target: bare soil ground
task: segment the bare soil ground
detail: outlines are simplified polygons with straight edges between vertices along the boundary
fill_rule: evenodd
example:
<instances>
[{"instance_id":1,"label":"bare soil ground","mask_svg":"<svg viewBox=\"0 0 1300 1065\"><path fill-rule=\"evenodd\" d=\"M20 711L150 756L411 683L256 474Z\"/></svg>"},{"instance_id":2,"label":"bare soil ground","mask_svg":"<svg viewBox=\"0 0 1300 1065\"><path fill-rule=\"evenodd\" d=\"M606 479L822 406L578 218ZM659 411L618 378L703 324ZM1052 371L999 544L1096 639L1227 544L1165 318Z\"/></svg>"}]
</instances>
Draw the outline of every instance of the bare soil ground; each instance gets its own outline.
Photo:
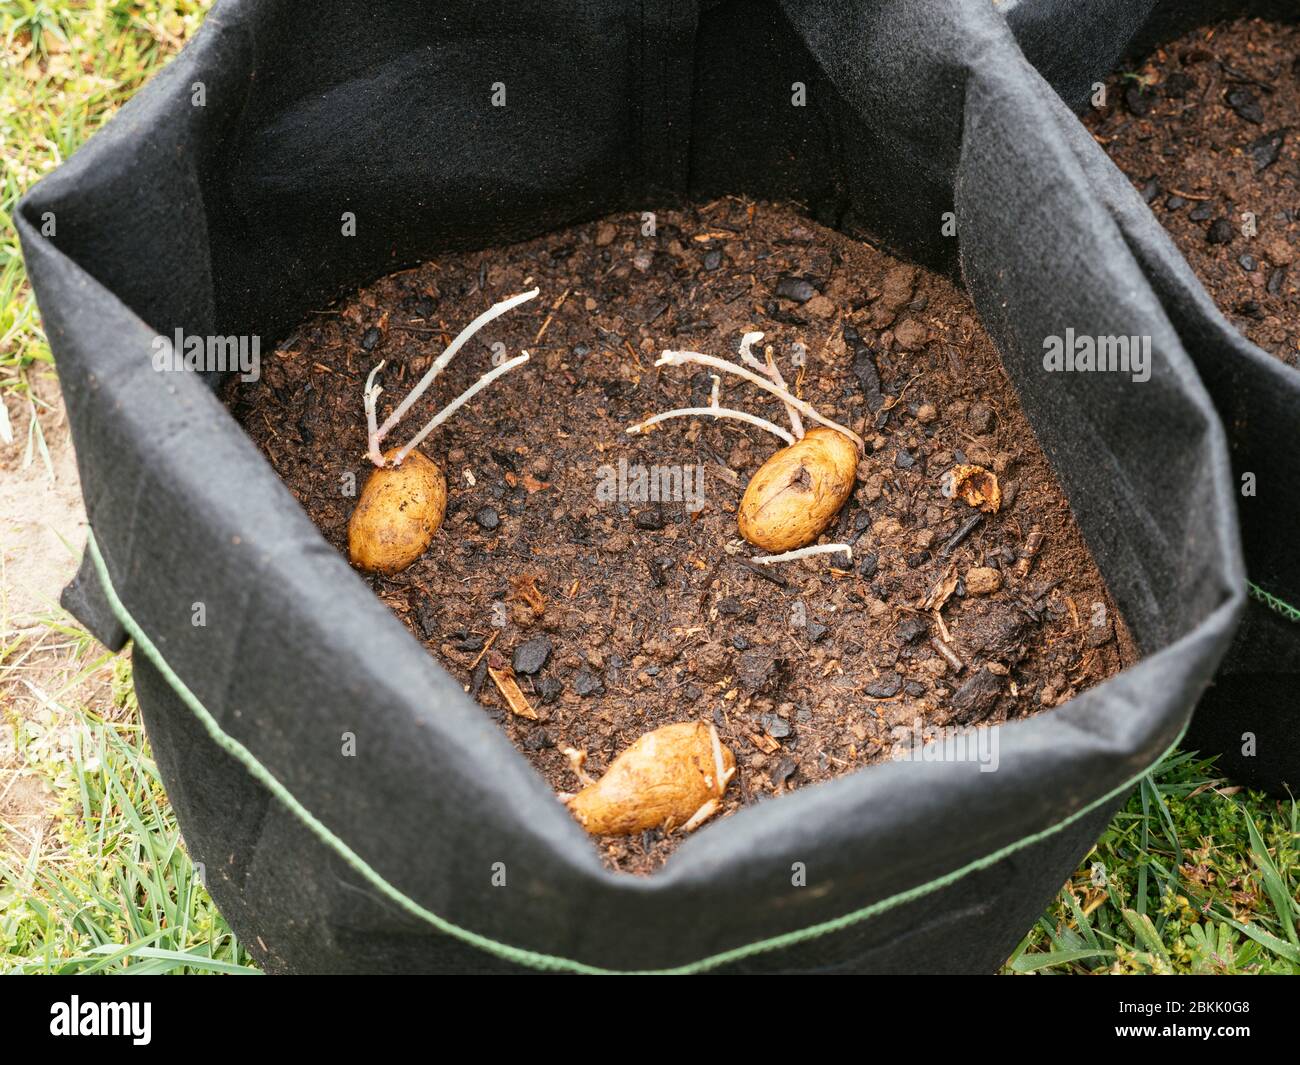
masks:
<instances>
[{"instance_id":1,"label":"bare soil ground","mask_svg":"<svg viewBox=\"0 0 1300 1065\"><path fill-rule=\"evenodd\" d=\"M59 618L58 595L75 572L87 530L74 455L55 375L32 370L30 381L40 404L36 408L49 459L47 464L38 447L27 452L32 406L14 392L0 398L9 408L15 442L0 446L0 648L5 649L0 661L0 852L26 863L42 853L56 815L49 786L30 766L29 759L57 758L67 747L72 718L70 707L104 700L108 696L109 670L105 666L84 677L87 659L99 648L46 623ZM26 732L29 746L19 751L18 730Z\"/></svg>"}]
</instances>

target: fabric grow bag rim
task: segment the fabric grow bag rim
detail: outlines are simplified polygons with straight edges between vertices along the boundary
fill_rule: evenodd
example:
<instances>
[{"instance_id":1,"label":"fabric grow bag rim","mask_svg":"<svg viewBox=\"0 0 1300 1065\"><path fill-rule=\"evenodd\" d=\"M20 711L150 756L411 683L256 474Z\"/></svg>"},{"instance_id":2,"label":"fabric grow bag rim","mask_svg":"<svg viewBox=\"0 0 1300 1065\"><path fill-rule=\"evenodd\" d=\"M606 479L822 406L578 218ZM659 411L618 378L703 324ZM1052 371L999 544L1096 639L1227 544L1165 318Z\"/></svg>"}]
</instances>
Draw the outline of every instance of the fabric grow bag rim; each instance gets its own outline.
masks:
<instances>
[{"instance_id":1,"label":"fabric grow bag rim","mask_svg":"<svg viewBox=\"0 0 1300 1065\"><path fill-rule=\"evenodd\" d=\"M443 933L508 961L542 971L565 971L585 975L693 975L745 958L791 946L849 927L938 890L1053 835L1136 786L1157 765L1176 749L1187 729L1184 724L1171 744L1155 759L1124 782L1038 832L1020 838L943 875L834 918L709 955L692 962L663 969L621 970L591 965L570 958L510 945L460 926L426 908L393 885L308 810L249 749L225 731L173 669L118 596L92 529L88 529L87 549L109 605L137 648L141 649L188 709L197 717L214 742L234 758L321 841L390 900Z\"/></svg>"}]
</instances>

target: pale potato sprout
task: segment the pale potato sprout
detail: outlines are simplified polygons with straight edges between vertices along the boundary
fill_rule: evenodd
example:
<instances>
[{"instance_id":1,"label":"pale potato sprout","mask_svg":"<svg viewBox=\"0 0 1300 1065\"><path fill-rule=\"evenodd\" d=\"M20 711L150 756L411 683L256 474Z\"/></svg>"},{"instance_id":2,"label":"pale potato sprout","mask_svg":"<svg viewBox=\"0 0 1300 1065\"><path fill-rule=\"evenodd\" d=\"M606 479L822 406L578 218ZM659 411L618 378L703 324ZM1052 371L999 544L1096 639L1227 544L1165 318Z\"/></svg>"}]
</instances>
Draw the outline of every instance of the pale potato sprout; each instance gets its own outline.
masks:
<instances>
[{"instance_id":1,"label":"pale potato sprout","mask_svg":"<svg viewBox=\"0 0 1300 1065\"><path fill-rule=\"evenodd\" d=\"M654 425L669 419L684 417L700 417L707 416L739 420L763 429L777 436L790 445L796 441L788 431L761 417L742 411L717 406L680 408L663 412L627 428L626 433L633 435L637 435Z\"/></svg>"},{"instance_id":2,"label":"pale potato sprout","mask_svg":"<svg viewBox=\"0 0 1300 1065\"><path fill-rule=\"evenodd\" d=\"M505 374L529 360L528 351L487 371L472 385L431 417L403 448L381 449L383 439L407 412L470 337L485 324L538 294L537 288L497 303L472 321L435 360L429 370L382 424L377 426L377 404L383 390L376 381L385 361L381 360L369 373L364 384L363 400L367 431L367 458L375 467L367 478L348 524L348 555L353 565L366 572L393 575L413 564L427 550L446 515L447 489L445 473L439 464L416 449L426 437L478 393Z\"/></svg>"},{"instance_id":3,"label":"pale potato sprout","mask_svg":"<svg viewBox=\"0 0 1300 1065\"><path fill-rule=\"evenodd\" d=\"M775 555L761 556L756 556L750 559L754 563L764 565L793 561L820 554L835 553L845 553L852 559L852 546L844 543L834 543L822 545L814 545Z\"/></svg>"},{"instance_id":4,"label":"pale potato sprout","mask_svg":"<svg viewBox=\"0 0 1300 1065\"><path fill-rule=\"evenodd\" d=\"M384 390L374 383L376 376L385 364L385 360L381 360L370 372L367 378L364 391L364 407L367 421L368 441L368 457L377 466L382 466L384 462L379 446L379 439L376 421L376 410L377 400Z\"/></svg>"},{"instance_id":5,"label":"pale potato sprout","mask_svg":"<svg viewBox=\"0 0 1300 1065\"><path fill-rule=\"evenodd\" d=\"M484 326L503 314L538 295L539 290L535 288L494 304L468 324L436 359L425 374L381 425L376 427L375 407L382 390L375 383L375 377L383 362L374 368L367 379L364 395L368 434L367 456L374 465L383 468L385 461L380 445L385 438L424 393L469 339ZM527 352L488 371L477 382L435 415L411 441L396 453L395 464L399 464L435 428L443 422L472 396L505 373L527 361Z\"/></svg>"},{"instance_id":6,"label":"pale potato sprout","mask_svg":"<svg viewBox=\"0 0 1300 1065\"><path fill-rule=\"evenodd\" d=\"M742 361L765 374L780 388L787 389L786 384L774 360L771 347L765 349L766 361L760 361L751 351L752 344L756 343L764 338L764 332L755 331L745 333L740 344L739 351ZM787 402L784 405L795 437L800 440L805 435L799 412Z\"/></svg>"},{"instance_id":7,"label":"pale potato sprout","mask_svg":"<svg viewBox=\"0 0 1300 1065\"><path fill-rule=\"evenodd\" d=\"M585 764L587 760L587 752L570 746L564 746L559 749L568 762L571 770L578 779L580 784L585 787L595 783L595 779L585 770Z\"/></svg>"},{"instance_id":8,"label":"pale potato sprout","mask_svg":"<svg viewBox=\"0 0 1300 1065\"><path fill-rule=\"evenodd\" d=\"M683 417L706 417L730 418L754 425L781 438L788 444L793 444L796 440L790 433L771 422L758 416L743 411L721 407L720 402L721 377L716 374L711 374L712 383L709 408L694 407L680 408L661 413L628 427L626 432L631 435L637 435L654 425L669 419ZM746 334L747 338L763 334ZM744 349L742 341L742 354Z\"/></svg>"},{"instance_id":9,"label":"pale potato sprout","mask_svg":"<svg viewBox=\"0 0 1300 1065\"><path fill-rule=\"evenodd\" d=\"M396 464L400 465L410 451L416 447L436 428L445 421L478 392L485 388L498 378L513 369L529 361L531 355L525 350L520 355L494 368L488 372L435 415L425 425L396 455Z\"/></svg>"},{"instance_id":10,"label":"pale potato sprout","mask_svg":"<svg viewBox=\"0 0 1300 1065\"><path fill-rule=\"evenodd\" d=\"M791 394L787 389L768 378L736 364L717 357L690 351L664 351L654 366L697 364L742 377L780 399L789 407L809 418L848 437L860 449L866 447L862 438L846 427L822 415L810 404Z\"/></svg>"}]
</instances>

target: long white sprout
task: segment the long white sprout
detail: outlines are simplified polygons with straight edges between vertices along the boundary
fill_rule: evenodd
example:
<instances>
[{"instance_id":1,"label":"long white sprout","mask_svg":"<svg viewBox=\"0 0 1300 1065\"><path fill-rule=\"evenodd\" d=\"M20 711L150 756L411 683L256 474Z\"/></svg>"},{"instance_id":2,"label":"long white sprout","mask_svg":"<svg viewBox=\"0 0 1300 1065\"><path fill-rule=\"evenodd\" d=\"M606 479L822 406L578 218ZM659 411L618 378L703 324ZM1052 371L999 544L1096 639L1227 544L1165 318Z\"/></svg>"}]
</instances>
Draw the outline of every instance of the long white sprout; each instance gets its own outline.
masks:
<instances>
[{"instance_id":1,"label":"long white sprout","mask_svg":"<svg viewBox=\"0 0 1300 1065\"><path fill-rule=\"evenodd\" d=\"M849 437L860 449L865 447L863 439L846 427L822 415L808 403L796 397L785 388L776 384L768 378L727 360L692 351L665 351L654 365L680 365L692 363L740 376L780 399L786 404L808 417Z\"/></svg>"},{"instance_id":2,"label":"long white sprout","mask_svg":"<svg viewBox=\"0 0 1300 1065\"><path fill-rule=\"evenodd\" d=\"M399 452L395 457L394 464L399 466L413 448L419 445L434 429L444 422L471 398L498 378L513 369L529 361L530 355L525 351L521 355L498 366L488 372L431 418L419 432Z\"/></svg>"},{"instance_id":3,"label":"long white sprout","mask_svg":"<svg viewBox=\"0 0 1300 1065\"><path fill-rule=\"evenodd\" d=\"M383 467L384 461L382 453L379 449L379 437L376 424L377 400L384 390L375 384L375 377L385 364L385 360L381 360L368 375L363 393L368 435L368 456L375 465Z\"/></svg>"},{"instance_id":4,"label":"long white sprout","mask_svg":"<svg viewBox=\"0 0 1300 1065\"><path fill-rule=\"evenodd\" d=\"M747 412L717 406L680 408L660 413L628 427L626 433L635 435L658 423L672 418L708 416L740 420L763 429L777 436L790 445L795 444L795 438L786 430L765 419Z\"/></svg>"},{"instance_id":5,"label":"long white sprout","mask_svg":"<svg viewBox=\"0 0 1300 1065\"><path fill-rule=\"evenodd\" d=\"M767 360L759 360L751 351L752 344L763 340L765 333L758 331L744 333L739 348L739 353L743 362L769 377L775 385L783 389L788 388L769 351ZM804 435L804 428L798 411L786 401L784 405L794 436L801 440Z\"/></svg>"},{"instance_id":6,"label":"long white sprout","mask_svg":"<svg viewBox=\"0 0 1300 1065\"><path fill-rule=\"evenodd\" d=\"M846 553L852 559L852 546L844 543L833 543L835 544L814 545L775 555L761 556L754 556L750 561L757 564L765 565L798 560L807 557L829 553Z\"/></svg>"},{"instance_id":7,"label":"long white sprout","mask_svg":"<svg viewBox=\"0 0 1300 1065\"><path fill-rule=\"evenodd\" d=\"M494 304L468 324L436 359L425 374L381 425L376 426L376 404L382 389L375 384L376 374L384 364L382 360L370 373L365 384L364 401L367 421L368 443L367 455L376 466L383 467L384 461L380 444L423 394L469 339L489 322L538 295L539 288L533 289ZM395 464L399 464L432 431L476 393L510 370L527 361L529 356L525 353L487 372L473 385L434 416L412 440L404 446L395 458Z\"/></svg>"}]
</instances>

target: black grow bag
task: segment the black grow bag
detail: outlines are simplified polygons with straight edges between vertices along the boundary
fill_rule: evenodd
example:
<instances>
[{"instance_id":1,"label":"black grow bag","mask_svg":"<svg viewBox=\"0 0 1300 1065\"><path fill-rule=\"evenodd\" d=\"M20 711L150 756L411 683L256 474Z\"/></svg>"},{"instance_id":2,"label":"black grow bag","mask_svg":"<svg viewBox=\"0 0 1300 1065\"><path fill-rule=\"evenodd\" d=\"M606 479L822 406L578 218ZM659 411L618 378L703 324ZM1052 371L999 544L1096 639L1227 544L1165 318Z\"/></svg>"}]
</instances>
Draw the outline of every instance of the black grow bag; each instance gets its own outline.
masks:
<instances>
[{"instance_id":1,"label":"black grow bag","mask_svg":"<svg viewBox=\"0 0 1300 1065\"><path fill-rule=\"evenodd\" d=\"M1235 485L1247 474L1254 474L1256 494L1238 498L1242 540L1252 595L1233 643L1194 717L1184 744L1220 756L1219 766L1244 783L1282 793L1300 791L1300 581L1295 555L1300 518L1300 372L1253 345L1224 318L1131 184L1100 151L1085 166L1091 191L1114 219L1195 364L1227 430ZM1094 85L1126 62L1139 63L1159 45L1225 19L1254 16L1289 22L1300 20L1300 7L1292 0L1020 0L1006 15L1025 53L1076 112L1086 109Z\"/></svg>"},{"instance_id":2,"label":"black grow bag","mask_svg":"<svg viewBox=\"0 0 1300 1065\"><path fill-rule=\"evenodd\" d=\"M1223 430L1159 298L1106 207L1089 193L1075 119L1022 58L1003 20L982 0L845 4L473 3L320 3L220 2L195 40L111 124L21 203L19 227L67 398L94 540L68 602L110 645L134 636L136 690L169 793L216 902L257 960L272 970L990 971L1003 961L1097 836L1132 784L1174 743L1230 637L1244 588ZM450 248L493 245L613 211L729 192L802 199L818 219L873 236L910 258L962 274L1022 393L1026 409L1145 659L1058 709L999 728L1000 768L983 774L974 763L890 762L747 809L699 831L649 879L612 874L530 765L330 548L199 375L155 373L149 358L155 333L261 334L265 345L339 291ZM1081 332L1154 335L1153 379L1135 387L1111 375L1042 373L1042 338L1070 326ZM956 211L961 243L940 232L946 210ZM508 107L489 107L492 82L507 84ZM339 758L342 733L356 733L358 757ZM357 237L340 237L341 212L356 212ZM791 108L792 82L806 83L808 107ZM58 236L39 236L41 215L53 211ZM206 604L206 628L191 624L193 603ZM194 83L206 85L206 107L191 106ZM808 886L792 886L794 863L804 863Z\"/></svg>"}]
</instances>

